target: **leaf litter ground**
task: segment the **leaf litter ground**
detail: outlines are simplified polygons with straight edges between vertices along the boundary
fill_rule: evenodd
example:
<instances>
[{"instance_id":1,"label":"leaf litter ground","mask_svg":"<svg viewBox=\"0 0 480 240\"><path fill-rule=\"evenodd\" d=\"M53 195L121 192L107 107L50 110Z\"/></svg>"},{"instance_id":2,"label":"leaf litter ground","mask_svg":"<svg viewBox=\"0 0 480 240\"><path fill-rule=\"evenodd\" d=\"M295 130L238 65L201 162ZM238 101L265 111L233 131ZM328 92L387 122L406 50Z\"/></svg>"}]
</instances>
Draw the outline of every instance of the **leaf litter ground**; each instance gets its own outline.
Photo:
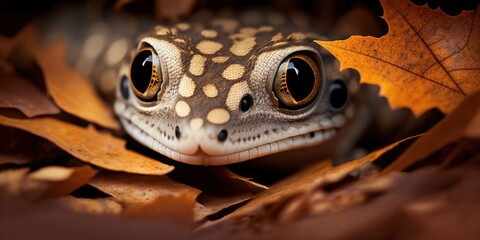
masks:
<instances>
[{"instance_id":1,"label":"leaf litter ground","mask_svg":"<svg viewBox=\"0 0 480 240\"><path fill-rule=\"evenodd\" d=\"M0 38L2 45L0 51L2 76L0 84L0 132L2 136L0 158L0 237L6 239L41 238L60 238L85 237L126 239L141 235L145 238L162 237L180 239L222 239L226 238L241 239L256 237L276 239L333 238L337 239L432 238L452 238L471 239L480 236L475 217L479 213L480 187L480 95L477 90L478 78L478 41L467 42L462 50L436 47L433 56L461 56L460 65L448 65L447 71L465 94L459 99L437 100L439 95L449 96L438 90L420 91L404 89L398 92L424 99L405 103L417 114L435 106L448 113L445 118L424 134L411 136L374 151L366 156L335 167L328 159L311 165L268 186L239 175L227 167L193 167L147 156L128 148L109 109L96 94L89 82L65 65L63 42L45 49L32 41L24 41L33 31L28 27L14 39ZM412 22L419 11L426 11L428 16L446 21L478 22L478 11L462 13L459 17L446 17L443 13L409 5L406 1L402 3L383 1L386 19L392 29L386 37L392 37L396 27L402 27L401 21ZM32 61L43 74L40 80L20 75L15 69L25 69ZM393 106L403 105L395 102L400 96L381 90ZM347 41L376 41L380 44L390 44L385 39L348 40L339 44L357 46ZM414 10L401 20L391 18L392 8L400 14ZM81 97L70 93L78 87L86 90ZM358 69L364 79L369 73L361 66L351 66ZM59 78L66 76L75 80L68 86ZM469 38L478 39L478 32L471 30ZM391 79L399 78L391 73L380 73ZM422 32L412 24L417 36L423 37ZM457 40L445 41L451 46L458 46ZM474 69L470 71L450 73L457 69ZM338 56L344 67L350 63ZM388 82L377 80L382 89ZM396 50L408 50L405 46L398 46ZM321 42L326 47L336 43ZM361 64L373 64L369 59ZM426 29L440 27L427 25ZM369 45L361 42L360 47Z\"/></svg>"}]
</instances>

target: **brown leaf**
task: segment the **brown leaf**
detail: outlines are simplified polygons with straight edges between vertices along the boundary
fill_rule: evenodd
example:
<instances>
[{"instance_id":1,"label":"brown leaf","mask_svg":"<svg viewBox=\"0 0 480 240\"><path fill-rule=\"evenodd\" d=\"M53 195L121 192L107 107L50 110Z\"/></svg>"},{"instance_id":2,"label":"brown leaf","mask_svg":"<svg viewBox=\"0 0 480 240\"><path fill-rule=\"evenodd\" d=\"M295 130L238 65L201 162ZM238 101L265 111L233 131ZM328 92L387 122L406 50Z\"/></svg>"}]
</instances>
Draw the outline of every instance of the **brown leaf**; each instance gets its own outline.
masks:
<instances>
[{"instance_id":1,"label":"brown leaf","mask_svg":"<svg viewBox=\"0 0 480 240\"><path fill-rule=\"evenodd\" d=\"M30 159L24 156L20 155L16 155L0 154L0 165L5 164L16 164L20 165L21 164L25 164L30 162Z\"/></svg>"},{"instance_id":2,"label":"brown leaf","mask_svg":"<svg viewBox=\"0 0 480 240\"><path fill-rule=\"evenodd\" d=\"M194 199L189 198L184 195L180 196L175 195L157 196L153 201L146 203L132 203L127 205L125 211L125 216L132 218L160 218L158 217L166 218L172 220L174 219L178 221L183 224L193 226L194 220L194 207L195 203Z\"/></svg>"},{"instance_id":3,"label":"brown leaf","mask_svg":"<svg viewBox=\"0 0 480 240\"><path fill-rule=\"evenodd\" d=\"M87 80L68 66L65 57L66 43L62 41L57 42L51 46L47 47L40 46L36 32L33 26L29 25L13 38L16 46L24 47L32 54L40 67L49 93L57 105L64 111L81 118L111 129L120 129L119 124L114 118L111 107L107 106L96 92L92 82Z\"/></svg>"},{"instance_id":4,"label":"brown leaf","mask_svg":"<svg viewBox=\"0 0 480 240\"><path fill-rule=\"evenodd\" d=\"M480 44L480 6L474 11L464 11L460 15L452 17L445 14L439 10L431 10L426 6L418 7L408 1L381 0L384 8L384 17L390 27L387 35L380 38L355 36L343 41L316 41L334 54L341 61L341 69L354 68L361 73L361 82L381 85L381 94L386 96L394 108L409 107L417 115L436 107L447 113L453 110L468 95L480 90Z\"/></svg>"},{"instance_id":5,"label":"brown leaf","mask_svg":"<svg viewBox=\"0 0 480 240\"><path fill-rule=\"evenodd\" d=\"M88 182L97 172L97 171L86 165L84 166L71 168L56 166L49 166L28 174L28 169L7 170L0 174L0 186L6 189L6 192L13 196L16 196L28 200L43 200L67 195Z\"/></svg>"},{"instance_id":6,"label":"brown leaf","mask_svg":"<svg viewBox=\"0 0 480 240\"><path fill-rule=\"evenodd\" d=\"M372 162L393 151L403 143L414 140L418 136L416 136L397 142L373 152L368 155L356 160L345 163L335 167L332 166L330 161L323 161L307 168L305 170L298 173L273 185L269 190L259 193L251 201L223 219L221 219L227 221L233 219L238 219L255 213L267 205L274 204L281 205L284 200L290 196L307 191L320 186L337 183L356 170L359 170L368 163ZM205 225L205 228L209 228L218 223L212 223L214 224Z\"/></svg>"},{"instance_id":7,"label":"brown leaf","mask_svg":"<svg viewBox=\"0 0 480 240\"><path fill-rule=\"evenodd\" d=\"M60 111L53 102L32 83L17 75L0 75L0 107L5 108L15 108L19 110L28 117L32 117L40 115L48 115L61 113Z\"/></svg>"},{"instance_id":8,"label":"brown leaf","mask_svg":"<svg viewBox=\"0 0 480 240\"><path fill-rule=\"evenodd\" d=\"M146 204L156 200L158 198L164 196L183 196L193 200L196 198L200 191L192 187L176 182L165 176L148 176L110 172L103 172L90 181L89 184L102 191L112 196L116 201L127 204L134 203Z\"/></svg>"},{"instance_id":9,"label":"brown leaf","mask_svg":"<svg viewBox=\"0 0 480 240\"><path fill-rule=\"evenodd\" d=\"M480 139L480 92L470 96L450 114L426 133L413 144L394 162L387 167L384 171L384 173L395 171L402 171L432 154L440 150L450 144L457 142L462 139L467 139L476 140Z\"/></svg>"},{"instance_id":10,"label":"brown leaf","mask_svg":"<svg viewBox=\"0 0 480 240\"><path fill-rule=\"evenodd\" d=\"M48 166L40 169L28 175L28 178L35 180L44 182L48 183L48 187L44 193L41 198L44 199L51 198L55 198L69 194L80 187L84 185L92 178L97 174L97 170L94 169L88 165L83 166L70 168L57 166Z\"/></svg>"},{"instance_id":11,"label":"brown leaf","mask_svg":"<svg viewBox=\"0 0 480 240\"><path fill-rule=\"evenodd\" d=\"M111 198L100 198L94 199L78 198L71 196L65 196L65 197L58 199L63 206L72 210L76 212L103 215L113 215L117 216L121 214L124 208L119 203L115 201Z\"/></svg>"},{"instance_id":12,"label":"brown leaf","mask_svg":"<svg viewBox=\"0 0 480 240\"><path fill-rule=\"evenodd\" d=\"M83 128L69 123L46 117L27 119L14 119L0 115L0 125L12 127L26 131L46 139L50 141L82 161L87 162L102 168L114 171L120 171L139 174L154 175L163 175L173 170L172 166L167 165L145 156L129 150L125 148L125 141L107 134L97 132L93 127Z\"/></svg>"},{"instance_id":13,"label":"brown leaf","mask_svg":"<svg viewBox=\"0 0 480 240\"><path fill-rule=\"evenodd\" d=\"M193 215L195 200L200 191L196 189L174 181L166 176L148 176L109 172L104 172L91 180L89 184L102 191L110 195L118 202L122 203L125 207L125 215L129 217L142 218L165 217L172 217L187 223L192 223L194 218Z\"/></svg>"}]
</instances>

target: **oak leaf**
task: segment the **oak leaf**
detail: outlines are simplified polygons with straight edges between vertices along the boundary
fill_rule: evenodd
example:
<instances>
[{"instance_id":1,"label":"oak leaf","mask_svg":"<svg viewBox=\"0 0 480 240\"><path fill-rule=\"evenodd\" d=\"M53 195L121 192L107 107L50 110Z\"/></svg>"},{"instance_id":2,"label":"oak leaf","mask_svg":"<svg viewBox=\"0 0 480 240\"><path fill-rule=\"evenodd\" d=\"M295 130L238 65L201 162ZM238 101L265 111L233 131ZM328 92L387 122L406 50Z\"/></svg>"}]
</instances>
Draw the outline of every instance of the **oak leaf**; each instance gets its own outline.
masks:
<instances>
[{"instance_id":1,"label":"oak leaf","mask_svg":"<svg viewBox=\"0 0 480 240\"><path fill-rule=\"evenodd\" d=\"M350 68L357 69L361 75L361 82L381 85L381 94L387 97L393 108L408 107L417 115L435 107L446 113L452 111L464 98L480 89L480 6L474 11L465 11L457 16L449 16L439 10L431 10L426 6L418 7L406 0L399 1L387 0L381 0L384 10L384 18L389 26L389 32L381 38L357 36L353 36L345 40L331 41L315 41L341 60L341 69Z\"/></svg>"}]
</instances>

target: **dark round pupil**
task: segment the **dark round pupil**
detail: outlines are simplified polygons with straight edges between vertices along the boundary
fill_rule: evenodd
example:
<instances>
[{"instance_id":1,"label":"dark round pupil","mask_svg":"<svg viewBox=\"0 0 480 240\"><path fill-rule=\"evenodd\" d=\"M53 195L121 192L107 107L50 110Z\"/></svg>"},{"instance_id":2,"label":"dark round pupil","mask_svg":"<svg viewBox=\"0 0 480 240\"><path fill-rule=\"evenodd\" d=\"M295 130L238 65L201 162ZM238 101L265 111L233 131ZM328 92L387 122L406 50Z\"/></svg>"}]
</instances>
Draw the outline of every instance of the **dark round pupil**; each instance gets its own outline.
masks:
<instances>
[{"instance_id":1,"label":"dark round pupil","mask_svg":"<svg viewBox=\"0 0 480 240\"><path fill-rule=\"evenodd\" d=\"M242 98L240 104L240 109L243 113L244 112L248 111L251 107L253 103L253 99L252 99L251 95L248 94L243 97Z\"/></svg>"},{"instance_id":2,"label":"dark round pupil","mask_svg":"<svg viewBox=\"0 0 480 240\"><path fill-rule=\"evenodd\" d=\"M132 63L131 70L131 74L132 82L136 89L140 92L144 93L147 89L151 80L153 63L153 58L152 51L148 50L143 50L137 54Z\"/></svg>"},{"instance_id":3,"label":"dark round pupil","mask_svg":"<svg viewBox=\"0 0 480 240\"><path fill-rule=\"evenodd\" d=\"M296 101L300 101L304 99L312 92L314 85L315 81L313 69L311 67L305 60L298 58L292 58L288 63L287 69L286 80L289 91L291 95Z\"/></svg>"},{"instance_id":4,"label":"dark round pupil","mask_svg":"<svg viewBox=\"0 0 480 240\"><path fill-rule=\"evenodd\" d=\"M343 107L346 103L348 98L348 91L346 86L343 81L339 80L336 80L331 84L330 89L330 96L329 98L331 106L338 109Z\"/></svg>"}]
</instances>

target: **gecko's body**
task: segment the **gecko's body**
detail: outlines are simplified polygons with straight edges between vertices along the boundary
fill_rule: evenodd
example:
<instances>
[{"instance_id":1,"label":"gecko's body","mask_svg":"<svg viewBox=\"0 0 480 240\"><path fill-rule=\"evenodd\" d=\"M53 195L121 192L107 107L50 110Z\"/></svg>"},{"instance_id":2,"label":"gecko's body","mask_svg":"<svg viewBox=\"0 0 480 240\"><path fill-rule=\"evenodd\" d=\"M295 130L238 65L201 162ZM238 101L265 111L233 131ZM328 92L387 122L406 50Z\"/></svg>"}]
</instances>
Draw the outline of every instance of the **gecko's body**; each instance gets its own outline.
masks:
<instances>
[{"instance_id":1,"label":"gecko's body","mask_svg":"<svg viewBox=\"0 0 480 240\"><path fill-rule=\"evenodd\" d=\"M185 22L156 25L133 41L132 36L139 32L128 21L107 27L103 24L94 24L88 31L89 36L83 45L83 55L77 63L81 71L87 63L88 75L96 75L103 80L111 78L113 70L118 73L114 109L126 132L140 143L172 159L189 164L204 165L221 165L239 162L289 151L310 148L310 152L322 152L322 144L331 139L353 114L353 105L349 103L352 90L346 87L357 80L351 71L339 72L336 60L313 41L326 38L304 26L287 24L282 15L256 15L248 14L197 19ZM102 43L107 50L92 52L97 42ZM129 37L119 35L114 29L128 33ZM308 157L301 154L300 159ZM147 25L140 25L144 30Z\"/></svg>"}]
</instances>

